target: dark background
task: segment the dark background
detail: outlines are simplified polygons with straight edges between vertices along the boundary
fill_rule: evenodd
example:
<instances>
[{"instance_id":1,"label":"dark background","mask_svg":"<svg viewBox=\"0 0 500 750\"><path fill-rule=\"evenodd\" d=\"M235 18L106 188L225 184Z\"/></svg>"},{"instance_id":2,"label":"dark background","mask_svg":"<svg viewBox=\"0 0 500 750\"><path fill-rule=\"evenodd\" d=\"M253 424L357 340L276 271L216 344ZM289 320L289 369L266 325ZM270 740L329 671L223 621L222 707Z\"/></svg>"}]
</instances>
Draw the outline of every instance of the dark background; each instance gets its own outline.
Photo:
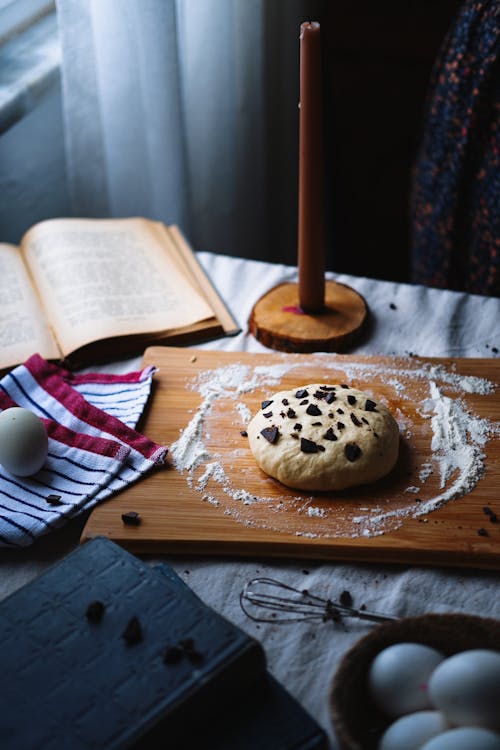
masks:
<instances>
[{"instance_id":1,"label":"dark background","mask_svg":"<svg viewBox=\"0 0 500 750\"><path fill-rule=\"evenodd\" d=\"M409 207L411 190L411 174L423 125L425 100L432 68L442 42L460 4L459 0L366 0L360 1L344 0L337 2L325 2L321 17L325 81L326 162L326 211L328 235L328 268L334 271L399 281L409 281L410 255Z\"/></svg>"}]
</instances>

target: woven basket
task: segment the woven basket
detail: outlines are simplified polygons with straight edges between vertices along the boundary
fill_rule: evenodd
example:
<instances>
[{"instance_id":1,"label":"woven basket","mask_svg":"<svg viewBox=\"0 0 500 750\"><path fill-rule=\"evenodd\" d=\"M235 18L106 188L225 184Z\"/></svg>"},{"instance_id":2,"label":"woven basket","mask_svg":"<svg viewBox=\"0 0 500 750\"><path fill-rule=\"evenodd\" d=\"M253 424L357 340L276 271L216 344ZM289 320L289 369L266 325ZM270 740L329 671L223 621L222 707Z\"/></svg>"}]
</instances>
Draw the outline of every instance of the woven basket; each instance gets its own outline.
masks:
<instances>
[{"instance_id":1,"label":"woven basket","mask_svg":"<svg viewBox=\"0 0 500 750\"><path fill-rule=\"evenodd\" d=\"M463 650L480 648L500 651L500 620L458 614L431 614L403 619L378 625L367 635L355 643L342 659L333 679L330 695L330 714L332 723L342 750L376 750L379 738L391 721L380 712L369 695L368 686L368 670L377 653L392 644L400 642L416 642L436 648L448 656Z\"/></svg>"}]
</instances>

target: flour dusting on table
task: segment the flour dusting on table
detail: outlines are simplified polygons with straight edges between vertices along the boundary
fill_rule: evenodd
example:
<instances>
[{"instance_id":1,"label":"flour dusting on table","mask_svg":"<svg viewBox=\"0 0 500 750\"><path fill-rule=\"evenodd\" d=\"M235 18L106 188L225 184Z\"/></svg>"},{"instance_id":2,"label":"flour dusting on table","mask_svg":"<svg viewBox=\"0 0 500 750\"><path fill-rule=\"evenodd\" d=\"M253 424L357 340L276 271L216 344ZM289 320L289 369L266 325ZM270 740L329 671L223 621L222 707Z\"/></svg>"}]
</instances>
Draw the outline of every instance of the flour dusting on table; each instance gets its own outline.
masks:
<instances>
[{"instance_id":1,"label":"flour dusting on table","mask_svg":"<svg viewBox=\"0 0 500 750\"><path fill-rule=\"evenodd\" d=\"M500 425L471 413L464 399L464 394L488 395L496 390L495 384L483 378L462 375L441 365L400 360L392 367L369 363L339 363L329 355L317 354L304 362L287 355L278 364L253 366L237 363L202 372L186 386L200 395L202 401L190 421L170 450L175 467L199 493L203 500L212 504L245 525L271 529L310 538L376 536L398 528L406 517L423 517L446 503L471 491L485 472L485 446L490 438L500 434ZM324 369L323 379L328 380L328 370L335 371L330 382L367 381L372 384L377 378L402 401L403 407L394 412L402 438L411 447L413 427L410 405L424 422L429 424L429 453L412 477L413 483L399 488L397 505L374 486L362 492L363 504L353 507L330 496L321 503L321 495L303 497L283 486L276 496L277 483L262 475L263 493L256 494L245 490L245 471L234 472L238 456L250 449L246 446L235 449L231 435L219 453L210 448L209 422L216 418L217 408L234 411L235 434L239 428L242 435L253 414L244 397L255 392L269 394L280 388L282 378L299 368L302 373L309 368ZM429 493L425 485L431 477L439 477L439 489ZM255 466L252 487L258 471ZM388 400L375 394L382 401Z\"/></svg>"}]
</instances>

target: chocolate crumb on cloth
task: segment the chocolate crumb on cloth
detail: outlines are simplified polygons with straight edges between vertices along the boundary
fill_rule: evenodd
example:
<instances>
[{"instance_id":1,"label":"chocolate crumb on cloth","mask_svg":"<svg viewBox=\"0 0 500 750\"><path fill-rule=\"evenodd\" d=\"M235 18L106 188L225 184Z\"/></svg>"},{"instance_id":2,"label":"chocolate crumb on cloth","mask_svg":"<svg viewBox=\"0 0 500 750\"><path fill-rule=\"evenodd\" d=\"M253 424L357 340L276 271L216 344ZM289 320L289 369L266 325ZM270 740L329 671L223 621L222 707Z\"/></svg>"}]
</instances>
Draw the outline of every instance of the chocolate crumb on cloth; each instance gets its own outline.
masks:
<instances>
[{"instance_id":1,"label":"chocolate crumb on cloth","mask_svg":"<svg viewBox=\"0 0 500 750\"><path fill-rule=\"evenodd\" d=\"M62 503L61 499L61 495L55 494L49 494L46 498L45 497L46 501L49 505L61 505Z\"/></svg>"},{"instance_id":2,"label":"chocolate crumb on cloth","mask_svg":"<svg viewBox=\"0 0 500 750\"><path fill-rule=\"evenodd\" d=\"M390 472L396 463L399 449L399 428L387 407L369 395L346 385L312 384L289 391L283 391L262 402L262 408L251 420L247 429L250 447L257 463L264 472L290 487L303 490L330 491L373 482ZM335 401L336 412L346 413L346 421L340 423L329 405ZM287 412L272 407L285 401L290 405Z\"/></svg>"}]
</instances>

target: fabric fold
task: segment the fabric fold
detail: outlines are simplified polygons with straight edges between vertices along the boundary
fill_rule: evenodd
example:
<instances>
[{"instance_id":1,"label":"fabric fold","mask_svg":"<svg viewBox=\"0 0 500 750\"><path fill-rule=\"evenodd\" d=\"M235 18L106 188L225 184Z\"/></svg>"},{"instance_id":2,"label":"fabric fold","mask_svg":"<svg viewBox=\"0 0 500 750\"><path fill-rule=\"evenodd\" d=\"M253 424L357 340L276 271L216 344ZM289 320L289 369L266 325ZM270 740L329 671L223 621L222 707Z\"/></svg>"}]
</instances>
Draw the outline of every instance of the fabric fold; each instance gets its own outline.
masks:
<instances>
[{"instance_id":1,"label":"fabric fold","mask_svg":"<svg viewBox=\"0 0 500 750\"><path fill-rule=\"evenodd\" d=\"M91 508L117 491L138 480L148 471L165 460L167 449L134 430L150 395L155 368L151 366L140 371L123 374L96 373L76 374L49 362L36 354L6 375L0 382L0 411L16 405L29 409L43 420L49 439L49 449L46 463L38 473L30 477L15 477L0 466L0 546L28 546L38 537L58 528L68 520Z\"/></svg>"}]
</instances>

